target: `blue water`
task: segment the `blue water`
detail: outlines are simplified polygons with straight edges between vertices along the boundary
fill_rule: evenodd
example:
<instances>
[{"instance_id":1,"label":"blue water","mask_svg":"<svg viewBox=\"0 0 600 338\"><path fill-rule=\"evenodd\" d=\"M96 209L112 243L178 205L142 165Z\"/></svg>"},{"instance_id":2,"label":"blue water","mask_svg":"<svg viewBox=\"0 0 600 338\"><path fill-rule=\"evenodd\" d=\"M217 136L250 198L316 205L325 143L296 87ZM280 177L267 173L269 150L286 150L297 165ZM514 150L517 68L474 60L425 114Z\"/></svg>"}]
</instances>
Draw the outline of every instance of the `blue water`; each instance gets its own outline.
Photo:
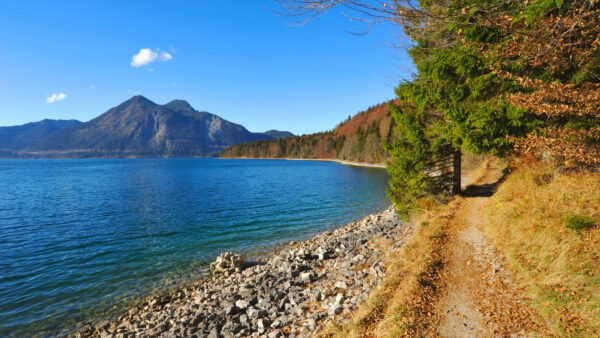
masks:
<instances>
[{"instance_id":1,"label":"blue water","mask_svg":"<svg viewBox=\"0 0 600 338\"><path fill-rule=\"evenodd\" d=\"M0 160L0 336L11 335L51 334L74 328L87 321L108 318L138 298L199 277L211 260L222 251L240 251L266 247L294 239L301 239L383 209L389 205L384 193L388 177L383 169L353 167L327 162L265 160L177 159L79 159L75 160Z\"/></svg>"}]
</instances>

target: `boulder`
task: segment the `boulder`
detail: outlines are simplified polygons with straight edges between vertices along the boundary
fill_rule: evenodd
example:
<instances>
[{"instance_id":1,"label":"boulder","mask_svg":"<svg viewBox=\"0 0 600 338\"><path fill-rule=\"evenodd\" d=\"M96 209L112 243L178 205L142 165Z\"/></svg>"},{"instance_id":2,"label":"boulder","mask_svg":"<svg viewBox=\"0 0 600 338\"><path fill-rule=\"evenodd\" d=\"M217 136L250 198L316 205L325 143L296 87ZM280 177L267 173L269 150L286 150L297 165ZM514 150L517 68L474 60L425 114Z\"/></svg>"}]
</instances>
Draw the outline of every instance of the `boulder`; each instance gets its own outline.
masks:
<instances>
[{"instance_id":1,"label":"boulder","mask_svg":"<svg viewBox=\"0 0 600 338\"><path fill-rule=\"evenodd\" d=\"M241 256L230 252L225 252L218 256L215 262L211 263L210 269L214 275L223 275L228 276L234 273L243 271L247 267L247 263L245 259Z\"/></svg>"}]
</instances>

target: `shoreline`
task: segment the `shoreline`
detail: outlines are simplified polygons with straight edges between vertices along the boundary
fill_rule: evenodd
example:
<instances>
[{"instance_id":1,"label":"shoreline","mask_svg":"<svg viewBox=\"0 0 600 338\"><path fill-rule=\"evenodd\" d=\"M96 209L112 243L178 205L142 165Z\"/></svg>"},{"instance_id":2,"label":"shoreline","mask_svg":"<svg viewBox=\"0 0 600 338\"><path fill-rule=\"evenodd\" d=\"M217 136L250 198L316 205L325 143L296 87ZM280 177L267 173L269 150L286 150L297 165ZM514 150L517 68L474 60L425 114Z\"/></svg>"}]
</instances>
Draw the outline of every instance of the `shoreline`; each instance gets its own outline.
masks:
<instances>
[{"instance_id":1,"label":"shoreline","mask_svg":"<svg viewBox=\"0 0 600 338\"><path fill-rule=\"evenodd\" d=\"M218 337L257 336L266 334L270 337L296 336L311 336L330 323L344 319L359 305L367 299L370 292L378 286L380 278L385 274L385 257L388 253L401 247L404 241L412 232L412 224L405 223L393 212L393 206L383 211L369 215L360 220L314 236L303 242L293 242L267 255L264 263L259 263L224 278L208 277L172 291L168 295L156 294L145 299L114 321L105 321L81 328L73 334L79 337L114 336L124 334L159 336L209 336Z\"/></svg>"},{"instance_id":2,"label":"shoreline","mask_svg":"<svg viewBox=\"0 0 600 338\"><path fill-rule=\"evenodd\" d=\"M378 168L382 169L386 169L386 163L376 163L360 162L343 160L335 159L318 159L296 158L275 158L241 157L218 157L218 159L231 160L239 159L250 160L277 160L300 161L309 161L328 162L332 162L351 166L364 167Z\"/></svg>"}]
</instances>

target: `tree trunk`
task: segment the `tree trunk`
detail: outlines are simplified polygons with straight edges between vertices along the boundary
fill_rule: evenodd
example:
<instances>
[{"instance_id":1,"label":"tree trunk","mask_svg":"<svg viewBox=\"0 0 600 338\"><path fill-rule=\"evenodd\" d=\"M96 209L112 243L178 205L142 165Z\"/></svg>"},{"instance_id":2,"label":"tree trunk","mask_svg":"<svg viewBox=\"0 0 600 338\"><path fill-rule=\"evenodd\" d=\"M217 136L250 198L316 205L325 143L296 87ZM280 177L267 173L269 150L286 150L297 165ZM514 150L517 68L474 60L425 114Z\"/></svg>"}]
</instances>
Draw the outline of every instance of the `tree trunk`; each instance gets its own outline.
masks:
<instances>
[{"instance_id":1,"label":"tree trunk","mask_svg":"<svg viewBox=\"0 0 600 338\"><path fill-rule=\"evenodd\" d=\"M453 172L452 193L453 195L461 193L461 151L460 149L456 149L454 153L453 162Z\"/></svg>"}]
</instances>

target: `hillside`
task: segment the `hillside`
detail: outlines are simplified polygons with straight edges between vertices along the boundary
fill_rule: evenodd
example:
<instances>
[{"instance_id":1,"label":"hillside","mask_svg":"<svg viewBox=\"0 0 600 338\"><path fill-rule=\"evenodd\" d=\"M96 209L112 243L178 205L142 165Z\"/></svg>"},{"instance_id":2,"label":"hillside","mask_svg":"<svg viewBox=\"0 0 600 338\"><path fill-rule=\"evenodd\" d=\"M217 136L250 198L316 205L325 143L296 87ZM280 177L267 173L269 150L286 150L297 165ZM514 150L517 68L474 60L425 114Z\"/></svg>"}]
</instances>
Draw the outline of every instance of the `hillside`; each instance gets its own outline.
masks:
<instances>
[{"instance_id":1,"label":"hillside","mask_svg":"<svg viewBox=\"0 0 600 338\"><path fill-rule=\"evenodd\" d=\"M159 105L141 96L135 96L85 124L77 121L44 121L23 126L0 128L0 156L5 157L159 157L214 156L227 147L240 143L264 139L273 140L287 132L271 131L267 133L252 133L242 126L225 120L218 116L210 113L197 111L187 102L182 100L174 100L164 105Z\"/></svg>"},{"instance_id":2,"label":"hillside","mask_svg":"<svg viewBox=\"0 0 600 338\"><path fill-rule=\"evenodd\" d=\"M471 185L447 204L439 204L432 198L419 199L420 208L413 213L414 234L400 250L391 250L385 260L387 269L380 288L371 293L369 299L355 311L345 317L347 322L331 324L322 335L330 337L367 336L381 337L420 336L464 337L468 336L487 337L522 336L597 337L600 332L600 295L597 291L600 276L598 247L600 240L600 206L598 199L600 180L598 172L582 170L559 172L551 165L540 163L516 166L506 170L506 162L491 157L481 168L469 173Z\"/></svg>"},{"instance_id":3,"label":"hillside","mask_svg":"<svg viewBox=\"0 0 600 338\"><path fill-rule=\"evenodd\" d=\"M269 131L264 132L264 134L271 136L277 139L280 138L285 138L294 137L295 135L290 132L284 131L273 130L269 130Z\"/></svg>"},{"instance_id":4,"label":"hillside","mask_svg":"<svg viewBox=\"0 0 600 338\"><path fill-rule=\"evenodd\" d=\"M33 122L18 126L4 127L0 127L0 148L5 151L14 151L20 149L49 135L59 130L83 123L76 120L52 120L46 119L38 122Z\"/></svg>"},{"instance_id":5,"label":"hillside","mask_svg":"<svg viewBox=\"0 0 600 338\"><path fill-rule=\"evenodd\" d=\"M385 145L388 141L393 128L393 120L389 110L388 103L382 103L357 114L337 126L331 131L274 140L264 140L236 145L222 152L220 156L228 158L294 158L317 159L333 159L377 163L383 162L388 156L385 150Z\"/></svg>"}]
</instances>

